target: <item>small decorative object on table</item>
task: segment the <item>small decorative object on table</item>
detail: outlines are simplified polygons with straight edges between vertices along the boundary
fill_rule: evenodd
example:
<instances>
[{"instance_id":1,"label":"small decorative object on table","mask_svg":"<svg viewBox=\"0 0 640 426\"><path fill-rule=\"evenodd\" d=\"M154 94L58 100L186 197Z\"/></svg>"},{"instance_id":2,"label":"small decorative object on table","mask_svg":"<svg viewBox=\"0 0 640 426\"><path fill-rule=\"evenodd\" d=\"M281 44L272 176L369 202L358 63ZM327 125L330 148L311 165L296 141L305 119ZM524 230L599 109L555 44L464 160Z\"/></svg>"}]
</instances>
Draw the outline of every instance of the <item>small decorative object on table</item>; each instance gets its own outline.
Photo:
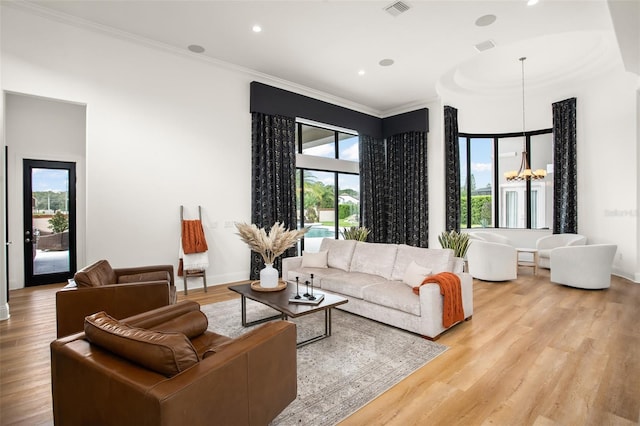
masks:
<instances>
[{"instance_id":1,"label":"small decorative object on table","mask_svg":"<svg viewBox=\"0 0 640 426\"><path fill-rule=\"evenodd\" d=\"M311 290L309 293L309 280L305 281L306 289L306 293L301 296L298 289L299 277L296 277L296 295L288 300L290 303L311 304L319 304L324 298L324 294L316 291L314 292L313 284L313 280L314 276L311 273Z\"/></svg>"},{"instance_id":2,"label":"small decorative object on table","mask_svg":"<svg viewBox=\"0 0 640 426\"><path fill-rule=\"evenodd\" d=\"M299 277L296 276L296 297L295 295L294 299L301 299L301 297L299 293Z\"/></svg>"},{"instance_id":3,"label":"small decorative object on table","mask_svg":"<svg viewBox=\"0 0 640 426\"><path fill-rule=\"evenodd\" d=\"M274 260L289 248L294 246L297 242L304 234L308 228L304 228L299 230L291 230L285 229L283 225L277 222L271 228L268 235L264 228L258 228L255 224L237 223L235 225L238 230L238 234L244 242L248 245L250 249L260 254L265 262L265 268L260 271L260 286L263 288L274 288L278 286L278 272L273 266Z\"/></svg>"},{"instance_id":4,"label":"small decorative object on table","mask_svg":"<svg viewBox=\"0 0 640 426\"><path fill-rule=\"evenodd\" d=\"M287 287L287 283L281 280L278 283L276 287L263 287L260 282L261 281L257 280L251 282L251 289L255 291L262 292L268 292L279 291L283 290Z\"/></svg>"}]
</instances>

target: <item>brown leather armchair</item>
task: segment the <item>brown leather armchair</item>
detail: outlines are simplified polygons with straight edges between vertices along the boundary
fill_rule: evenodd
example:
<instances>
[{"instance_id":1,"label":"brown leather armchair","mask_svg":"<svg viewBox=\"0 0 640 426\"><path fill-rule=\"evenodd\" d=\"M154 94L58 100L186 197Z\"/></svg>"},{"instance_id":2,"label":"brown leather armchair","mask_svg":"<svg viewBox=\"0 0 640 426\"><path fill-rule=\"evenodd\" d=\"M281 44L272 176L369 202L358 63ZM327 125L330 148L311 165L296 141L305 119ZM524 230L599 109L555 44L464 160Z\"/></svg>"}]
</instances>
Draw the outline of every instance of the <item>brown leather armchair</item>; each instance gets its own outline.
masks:
<instances>
[{"instance_id":1,"label":"brown leather armchair","mask_svg":"<svg viewBox=\"0 0 640 426\"><path fill-rule=\"evenodd\" d=\"M214 425L268 425L297 395L296 325L285 320L267 323L235 339L207 331L207 319L196 302L184 301L119 321L101 312L87 317L84 332L58 339L51 343L51 369L54 423L61 425Z\"/></svg>"},{"instance_id":2,"label":"brown leather armchair","mask_svg":"<svg viewBox=\"0 0 640 426\"><path fill-rule=\"evenodd\" d=\"M75 273L74 278L75 284L66 287L56 293L56 313L57 337L63 336L82 331L85 317L99 311L105 311L115 318L123 318L164 306L175 303L176 299L173 265L160 265L126 268L112 268L108 261L100 260L83 268Z\"/></svg>"}]
</instances>

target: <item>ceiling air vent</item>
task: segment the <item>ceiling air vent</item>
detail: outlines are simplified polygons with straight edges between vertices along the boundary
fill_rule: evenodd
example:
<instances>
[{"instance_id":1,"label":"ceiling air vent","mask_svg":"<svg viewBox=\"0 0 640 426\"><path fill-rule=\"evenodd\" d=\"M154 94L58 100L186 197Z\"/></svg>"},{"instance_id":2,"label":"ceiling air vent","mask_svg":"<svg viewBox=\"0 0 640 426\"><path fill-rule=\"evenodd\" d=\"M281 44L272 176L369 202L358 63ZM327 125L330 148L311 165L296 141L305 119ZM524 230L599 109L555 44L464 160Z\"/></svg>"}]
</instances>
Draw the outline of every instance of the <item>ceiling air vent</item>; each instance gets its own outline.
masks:
<instances>
[{"instance_id":1,"label":"ceiling air vent","mask_svg":"<svg viewBox=\"0 0 640 426\"><path fill-rule=\"evenodd\" d=\"M491 40L487 40L482 42L475 45L474 47L480 52L488 50L496 46L494 42Z\"/></svg>"},{"instance_id":2,"label":"ceiling air vent","mask_svg":"<svg viewBox=\"0 0 640 426\"><path fill-rule=\"evenodd\" d=\"M410 8L407 4L401 1L397 1L388 6L383 9L386 11L394 17L399 15L409 10Z\"/></svg>"}]
</instances>

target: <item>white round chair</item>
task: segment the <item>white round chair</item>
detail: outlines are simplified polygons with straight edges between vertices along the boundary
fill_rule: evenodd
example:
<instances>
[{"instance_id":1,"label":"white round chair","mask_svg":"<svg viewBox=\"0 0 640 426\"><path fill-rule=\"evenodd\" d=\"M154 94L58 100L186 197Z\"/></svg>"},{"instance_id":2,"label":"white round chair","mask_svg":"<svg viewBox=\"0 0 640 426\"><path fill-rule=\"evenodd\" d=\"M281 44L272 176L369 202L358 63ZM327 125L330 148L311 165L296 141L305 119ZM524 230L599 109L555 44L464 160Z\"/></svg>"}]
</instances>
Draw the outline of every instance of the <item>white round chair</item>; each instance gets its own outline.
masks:
<instances>
[{"instance_id":1,"label":"white round chair","mask_svg":"<svg viewBox=\"0 0 640 426\"><path fill-rule=\"evenodd\" d=\"M617 245L611 244L595 244L593 245L573 246L561 247L552 249L550 253L550 280L555 283L562 284L573 287L587 289L601 289L610 288L612 267L614 257L617 250Z\"/></svg>"},{"instance_id":2,"label":"white round chair","mask_svg":"<svg viewBox=\"0 0 640 426\"><path fill-rule=\"evenodd\" d=\"M517 278L517 253L515 247L505 244L481 240L472 238L466 256L470 275L475 278L487 281L502 281L513 280Z\"/></svg>"},{"instance_id":3,"label":"white round chair","mask_svg":"<svg viewBox=\"0 0 640 426\"><path fill-rule=\"evenodd\" d=\"M566 233L562 234L554 234L539 238L536 242L536 248L538 251L538 266L543 268L550 269L550 254L551 250L560 247L585 245L588 239L584 236L579 234L571 234Z\"/></svg>"}]
</instances>

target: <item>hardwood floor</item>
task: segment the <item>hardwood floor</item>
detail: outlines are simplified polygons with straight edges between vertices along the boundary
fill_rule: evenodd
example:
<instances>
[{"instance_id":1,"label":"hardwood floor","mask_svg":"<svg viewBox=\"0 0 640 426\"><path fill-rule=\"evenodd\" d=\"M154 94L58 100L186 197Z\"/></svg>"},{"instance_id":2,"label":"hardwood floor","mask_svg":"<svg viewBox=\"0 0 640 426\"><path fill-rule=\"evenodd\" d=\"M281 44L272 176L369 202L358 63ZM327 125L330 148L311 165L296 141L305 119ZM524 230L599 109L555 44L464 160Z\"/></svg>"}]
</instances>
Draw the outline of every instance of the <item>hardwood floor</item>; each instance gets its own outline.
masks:
<instances>
[{"instance_id":1,"label":"hardwood floor","mask_svg":"<svg viewBox=\"0 0 640 426\"><path fill-rule=\"evenodd\" d=\"M474 314L472 320L456 326L437 340L450 349L342 422L343 426L364 425L640 425L640 285L614 276L609 290L588 291L550 284L547 269L534 278L527 268L517 281L502 283L474 282ZM49 344L55 337L55 293L63 284L16 290L10 293L10 320L0 321L0 425L39 425L52 423ZM191 290L187 298L203 305L239 297L222 286L214 286L206 294L201 290ZM179 300L185 299L180 290Z\"/></svg>"}]
</instances>

